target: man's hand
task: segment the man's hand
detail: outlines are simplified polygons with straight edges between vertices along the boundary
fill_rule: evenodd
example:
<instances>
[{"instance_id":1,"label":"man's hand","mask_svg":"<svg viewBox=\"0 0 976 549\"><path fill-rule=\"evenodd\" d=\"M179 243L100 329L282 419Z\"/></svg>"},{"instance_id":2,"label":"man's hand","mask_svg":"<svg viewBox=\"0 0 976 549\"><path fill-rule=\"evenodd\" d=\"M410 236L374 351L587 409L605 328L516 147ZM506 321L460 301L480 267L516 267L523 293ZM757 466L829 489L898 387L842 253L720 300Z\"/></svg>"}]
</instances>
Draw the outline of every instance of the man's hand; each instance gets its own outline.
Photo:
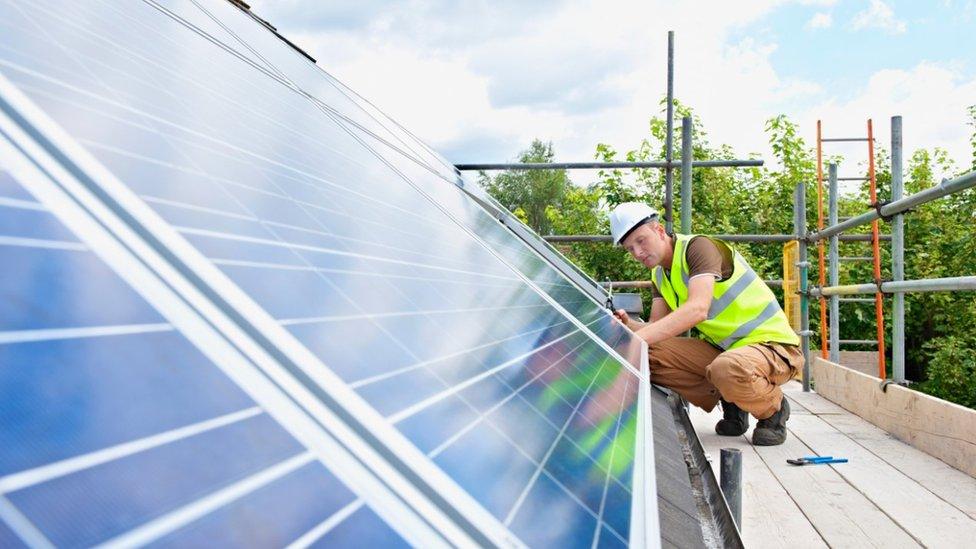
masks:
<instances>
[{"instance_id":1,"label":"man's hand","mask_svg":"<svg viewBox=\"0 0 976 549\"><path fill-rule=\"evenodd\" d=\"M632 322L627 312L623 309L617 309L613 311L614 317L621 322L625 326L630 327Z\"/></svg>"},{"instance_id":2,"label":"man's hand","mask_svg":"<svg viewBox=\"0 0 976 549\"><path fill-rule=\"evenodd\" d=\"M613 316L625 326L635 332L646 324L638 320L632 319L626 311L622 309L613 310Z\"/></svg>"}]
</instances>

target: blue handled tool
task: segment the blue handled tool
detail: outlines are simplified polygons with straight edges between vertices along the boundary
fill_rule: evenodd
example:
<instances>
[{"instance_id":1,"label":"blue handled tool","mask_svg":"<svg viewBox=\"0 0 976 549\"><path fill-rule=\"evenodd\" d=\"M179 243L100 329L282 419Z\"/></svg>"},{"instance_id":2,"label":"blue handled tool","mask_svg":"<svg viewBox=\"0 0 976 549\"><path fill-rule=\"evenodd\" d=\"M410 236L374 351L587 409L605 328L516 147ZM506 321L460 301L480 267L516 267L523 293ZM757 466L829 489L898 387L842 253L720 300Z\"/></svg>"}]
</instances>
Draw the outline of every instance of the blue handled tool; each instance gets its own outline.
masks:
<instances>
[{"instance_id":1,"label":"blue handled tool","mask_svg":"<svg viewBox=\"0 0 976 549\"><path fill-rule=\"evenodd\" d=\"M815 464L824 464L845 463L849 460L845 458L835 458L831 456L807 456L796 459L786 459L787 463L799 466Z\"/></svg>"}]
</instances>

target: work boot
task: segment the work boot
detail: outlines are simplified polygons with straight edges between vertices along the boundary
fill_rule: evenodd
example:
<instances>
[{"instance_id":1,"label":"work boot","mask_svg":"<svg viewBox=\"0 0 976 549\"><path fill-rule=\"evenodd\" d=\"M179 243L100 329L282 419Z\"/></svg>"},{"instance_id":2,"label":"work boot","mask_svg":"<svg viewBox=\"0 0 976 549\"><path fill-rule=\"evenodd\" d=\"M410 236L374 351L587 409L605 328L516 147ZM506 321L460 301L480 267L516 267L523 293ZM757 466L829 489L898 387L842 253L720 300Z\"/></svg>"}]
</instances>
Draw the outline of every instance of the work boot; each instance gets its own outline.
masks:
<instances>
[{"instance_id":1,"label":"work boot","mask_svg":"<svg viewBox=\"0 0 976 549\"><path fill-rule=\"evenodd\" d=\"M748 430L749 414L739 408L736 404L723 400L721 402L723 413L723 419L718 422L715 427L716 433L722 436L741 436Z\"/></svg>"},{"instance_id":2,"label":"work boot","mask_svg":"<svg viewBox=\"0 0 976 549\"><path fill-rule=\"evenodd\" d=\"M779 445L785 442L787 434L786 423L790 415L790 409L787 398L783 397L780 410L768 418L759 421L753 433L753 444L759 446L770 446Z\"/></svg>"}]
</instances>

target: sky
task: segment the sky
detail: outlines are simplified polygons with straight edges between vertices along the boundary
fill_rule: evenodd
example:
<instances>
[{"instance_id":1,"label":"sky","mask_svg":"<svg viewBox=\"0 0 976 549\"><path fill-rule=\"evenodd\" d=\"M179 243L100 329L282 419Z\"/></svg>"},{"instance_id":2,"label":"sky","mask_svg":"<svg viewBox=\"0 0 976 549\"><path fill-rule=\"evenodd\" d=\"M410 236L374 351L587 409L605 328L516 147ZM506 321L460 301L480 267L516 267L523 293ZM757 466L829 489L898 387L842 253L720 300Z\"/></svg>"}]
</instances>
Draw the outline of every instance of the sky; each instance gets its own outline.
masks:
<instances>
[{"instance_id":1,"label":"sky","mask_svg":"<svg viewBox=\"0 0 976 549\"><path fill-rule=\"evenodd\" d=\"M667 30L675 31L675 96L701 116L712 144L730 144L740 158L755 153L772 162L763 124L771 117L783 113L799 124L800 134L811 146L815 141L817 119L822 120L825 137L865 136L867 119L872 117L879 146L890 148L890 116L903 115L906 160L915 148L943 147L962 167L971 163L966 107L976 102L976 0L747 0L733 1L387 0L251 0L252 9L316 58L321 67L351 87L455 163L512 161L535 138L553 142L557 161L592 161L597 143L607 143L619 151L633 150L648 133L648 118L662 112L666 88ZM867 156L865 144L830 144L827 153L844 155L849 171Z\"/></svg>"}]
</instances>

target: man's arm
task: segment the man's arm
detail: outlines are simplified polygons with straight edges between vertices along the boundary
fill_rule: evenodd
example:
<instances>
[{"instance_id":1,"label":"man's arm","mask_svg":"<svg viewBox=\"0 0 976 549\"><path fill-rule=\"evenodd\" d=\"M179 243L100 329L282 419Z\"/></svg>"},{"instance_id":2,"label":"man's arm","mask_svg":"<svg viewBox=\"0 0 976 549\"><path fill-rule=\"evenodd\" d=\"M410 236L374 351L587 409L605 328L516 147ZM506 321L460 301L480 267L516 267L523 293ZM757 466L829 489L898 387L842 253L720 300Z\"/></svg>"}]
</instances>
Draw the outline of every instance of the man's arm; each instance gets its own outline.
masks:
<instances>
[{"instance_id":1,"label":"man's arm","mask_svg":"<svg viewBox=\"0 0 976 549\"><path fill-rule=\"evenodd\" d=\"M655 320L655 307L659 304L657 299L652 304L652 322L645 325L635 332L650 345L651 345L686 332L699 323L707 319L707 315L711 304L715 281L714 276L696 276L689 281L689 299L668 315L666 303L663 308L665 313L659 320Z\"/></svg>"},{"instance_id":2,"label":"man's arm","mask_svg":"<svg viewBox=\"0 0 976 549\"><path fill-rule=\"evenodd\" d=\"M652 305L650 317L650 322L656 322L660 320L670 313L672 311L663 297L655 297L652 302Z\"/></svg>"}]
</instances>

